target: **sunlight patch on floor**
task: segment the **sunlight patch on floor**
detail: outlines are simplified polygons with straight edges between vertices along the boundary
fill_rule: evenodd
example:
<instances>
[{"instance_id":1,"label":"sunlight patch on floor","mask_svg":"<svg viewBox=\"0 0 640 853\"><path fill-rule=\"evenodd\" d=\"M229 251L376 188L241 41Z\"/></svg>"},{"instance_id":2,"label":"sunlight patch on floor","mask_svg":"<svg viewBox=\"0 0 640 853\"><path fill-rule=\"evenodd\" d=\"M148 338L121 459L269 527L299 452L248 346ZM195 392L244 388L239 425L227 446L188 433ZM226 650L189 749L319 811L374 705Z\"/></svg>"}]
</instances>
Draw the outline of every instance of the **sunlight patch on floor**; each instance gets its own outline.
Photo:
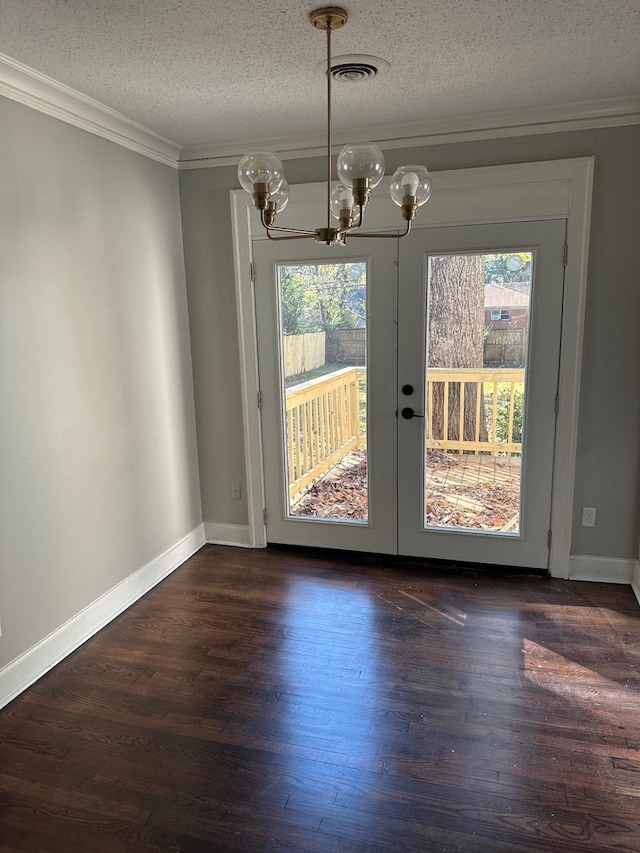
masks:
<instances>
[{"instance_id":1,"label":"sunlight patch on floor","mask_svg":"<svg viewBox=\"0 0 640 853\"><path fill-rule=\"evenodd\" d=\"M524 673L527 680L536 686L552 692L560 697L586 704L594 714L611 722L623 719L626 726L640 726L640 699L633 687L622 685L543 646L525 638L523 642Z\"/></svg>"}]
</instances>

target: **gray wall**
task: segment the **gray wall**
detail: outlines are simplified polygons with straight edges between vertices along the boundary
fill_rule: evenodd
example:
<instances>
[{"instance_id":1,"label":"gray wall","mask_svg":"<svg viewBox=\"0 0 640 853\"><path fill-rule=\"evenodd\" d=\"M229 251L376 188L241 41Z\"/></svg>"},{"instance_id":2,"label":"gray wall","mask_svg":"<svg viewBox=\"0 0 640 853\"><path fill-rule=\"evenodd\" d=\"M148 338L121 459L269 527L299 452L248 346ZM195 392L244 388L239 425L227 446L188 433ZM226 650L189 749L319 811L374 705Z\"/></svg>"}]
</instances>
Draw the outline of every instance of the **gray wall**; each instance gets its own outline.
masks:
<instances>
[{"instance_id":1,"label":"gray wall","mask_svg":"<svg viewBox=\"0 0 640 853\"><path fill-rule=\"evenodd\" d=\"M596 162L579 436L572 553L627 558L636 557L638 546L638 503L640 488L640 333L640 241L637 236L640 219L640 126L436 146L385 152L388 174L403 162L423 162L433 171L595 155ZM230 500L229 482L245 480L229 192L238 187L235 166L181 172L180 180L194 368L203 510L205 521L247 524L246 503ZM319 159L286 162L288 183L324 180L324 162ZM598 527L589 529L579 526L582 505L598 507Z\"/></svg>"},{"instance_id":2,"label":"gray wall","mask_svg":"<svg viewBox=\"0 0 640 853\"><path fill-rule=\"evenodd\" d=\"M0 667L16 657L108 590L181 539L201 522L192 380L177 172L12 101L0 99L0 402Z\"/></svg>"}]
</instances>

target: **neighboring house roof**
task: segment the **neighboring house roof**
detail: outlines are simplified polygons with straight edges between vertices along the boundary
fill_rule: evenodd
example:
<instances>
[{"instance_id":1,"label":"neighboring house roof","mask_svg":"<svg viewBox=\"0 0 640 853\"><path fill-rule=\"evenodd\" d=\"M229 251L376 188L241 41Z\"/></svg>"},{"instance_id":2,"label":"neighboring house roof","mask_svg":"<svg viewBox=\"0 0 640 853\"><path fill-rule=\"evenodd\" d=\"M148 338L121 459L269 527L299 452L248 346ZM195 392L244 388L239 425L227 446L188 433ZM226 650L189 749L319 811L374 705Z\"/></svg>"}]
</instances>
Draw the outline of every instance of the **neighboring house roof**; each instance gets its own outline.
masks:
<instances>
[{"instance_id":1,"label":"neighboring house roof","mask_svg":"<svg viewBox=\"0 0 640 853\"><path fill-rule=\"evenodd\" d=\"M499 283L499 286L505 289L512 290L516 292L525 294L529 295L531 288L531 284L530 280L525 282L505 282Z\"/></svg>"},{"instance_id":2,"label":"neighboring house roof","mask_svg":"<svg viewBox=\"0 0 640 853\"><path fill-rule=\"evenodd\" d=\"M503 285L495 283L485 284L485 308L525 308L529 306L528 284L526 292L519 292L511 286L507 287Z\"/></svg>"}]
</instances>

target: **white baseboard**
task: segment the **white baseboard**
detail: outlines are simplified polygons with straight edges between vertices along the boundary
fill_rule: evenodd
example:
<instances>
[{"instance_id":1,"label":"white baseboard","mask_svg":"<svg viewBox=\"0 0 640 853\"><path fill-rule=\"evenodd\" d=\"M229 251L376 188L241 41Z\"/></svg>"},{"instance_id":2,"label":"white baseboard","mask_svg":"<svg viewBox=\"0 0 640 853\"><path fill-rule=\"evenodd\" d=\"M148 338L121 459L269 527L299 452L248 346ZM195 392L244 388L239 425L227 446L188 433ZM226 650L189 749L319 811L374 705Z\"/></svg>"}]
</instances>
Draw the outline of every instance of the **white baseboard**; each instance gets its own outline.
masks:
<instances>
[{"instance_id":1,"label":"white baseboard","mask_svg":"<svg viewBox=\"0 0 640 853\"><path fill-rule=\"evenodd\" d=\"M633 578L631 584L632 588L639 603L640 603L640 561L636 561L634 568Z\"/></svg>"},{"instance_id":2,"label":"white baseboard","mask_svg":"<svg viewBox=\"0 0 640 853\"><path fill-rule=\"evenodd\" d=\"M204 522L205 539L208 544L215 544L249 548L251 547L250 534L250 529L248 525L229 524L210 522Z\"/></svg>"},{"instance_id":3,"label":"white baseboard","mask_svg":"<svg viewBox=\"0 0 640 853\"><path fill-rule=\"evenodd\" d=\"M570 557L569 580L577 580L624 584L631 584L634 573L634 568L637 564L633 559L611 558L593 556L573 555Z\"/></svg>"},{"instance_id":4,"label":"white baseboard","mask_svg":"<svg viewBox=\"0 0 640 853\"><path fill-rule=\"evenodd\" d=\"M182 539L150 562L123 580L34 646L0 670L0 709L12 700L166 577L181 565L205 543L204 528L201 524Z\"/></svg>"}]
</instances>

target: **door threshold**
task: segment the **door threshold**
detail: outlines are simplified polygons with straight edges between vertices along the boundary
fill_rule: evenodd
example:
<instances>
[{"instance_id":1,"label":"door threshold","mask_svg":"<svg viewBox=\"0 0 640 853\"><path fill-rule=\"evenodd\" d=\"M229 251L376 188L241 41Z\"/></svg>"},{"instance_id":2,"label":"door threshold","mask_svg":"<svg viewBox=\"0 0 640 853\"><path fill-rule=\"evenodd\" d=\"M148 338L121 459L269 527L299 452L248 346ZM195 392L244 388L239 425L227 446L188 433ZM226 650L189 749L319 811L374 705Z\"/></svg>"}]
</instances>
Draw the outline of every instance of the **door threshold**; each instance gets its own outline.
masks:
<instances>
[{"instance_id":1,"label":"door threshold","mask_svg":"<svg viewBox=\"0 0 640 853\"><path fill-rule=\"evenodd\" d=\"M441 570L460 573L480 574L496 577L535 577L548 578L549 574L546 569L512 566L484 563L459 561L400 555L384 554L337 549L275 543L268 542L267 546L268 550L317 557L321 559L329 559L346 564L365 564L403 568L433 570Z\"/></svg>"}]
</instances>

